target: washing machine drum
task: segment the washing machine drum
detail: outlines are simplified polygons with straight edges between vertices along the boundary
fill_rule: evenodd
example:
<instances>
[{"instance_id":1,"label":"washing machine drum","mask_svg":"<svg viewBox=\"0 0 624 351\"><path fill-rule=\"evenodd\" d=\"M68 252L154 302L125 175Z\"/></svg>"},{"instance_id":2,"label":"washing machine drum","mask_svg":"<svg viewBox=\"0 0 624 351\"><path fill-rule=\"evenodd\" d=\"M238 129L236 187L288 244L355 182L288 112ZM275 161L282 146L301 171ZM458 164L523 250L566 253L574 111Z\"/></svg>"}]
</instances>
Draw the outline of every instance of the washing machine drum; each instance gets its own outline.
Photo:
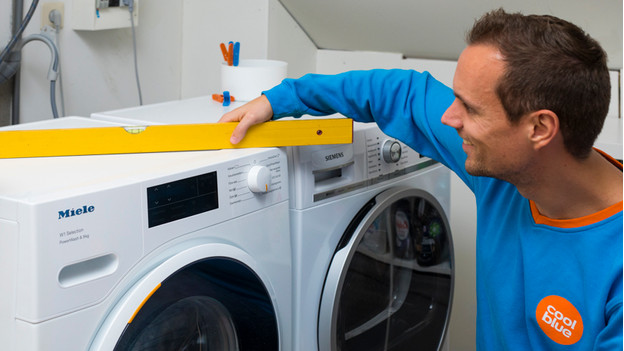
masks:
<instances>
[{"instance_id":1,"label":"washing machine drum","mask_svg":"<svg viewBox=\"0 0 624 351\"><path fill-rule=\"evenodd\" d=\"M321 300L318 325L319 350L438 350L441 346L449 319L453 285L452 246L448 221L438 201L428 193L415 189L390 189L379 195L365 206L352 221L336 251L329 268Z\"/></svg>"},{"instance_id":2,"label":"washing machine drum","mask_svg":"<svg viewBox=\"0 0 624 351\"><path fill-rule=\"evenodd\" d=\"M232 350L279 350L279 340L277 323L271 299L259 278L245 265L235 260L220 258L212 258L199 261L181 269L166 279L161 286L146 302L139 312L127 326L115 347L114 351L141 351L178 350L182 351L207 350L227 351Z\"/></svg>"}]
</instances>

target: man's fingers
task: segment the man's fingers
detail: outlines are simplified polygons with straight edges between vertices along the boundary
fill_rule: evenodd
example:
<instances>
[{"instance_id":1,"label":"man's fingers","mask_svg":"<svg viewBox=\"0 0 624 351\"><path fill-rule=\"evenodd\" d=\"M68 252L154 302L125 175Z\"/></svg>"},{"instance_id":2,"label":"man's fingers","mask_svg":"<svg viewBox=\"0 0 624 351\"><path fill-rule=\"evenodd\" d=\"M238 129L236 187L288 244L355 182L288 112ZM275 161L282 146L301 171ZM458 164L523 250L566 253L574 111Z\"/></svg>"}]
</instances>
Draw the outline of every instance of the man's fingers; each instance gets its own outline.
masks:
<instances>
[{"instance_id":1,"label":"man's fingers","mask_svg":"<svg viewBox=\"0 0 624 351\"><path fill-rule=\"evenodd\" d=\"M230 142L235 145L239 143L244 137L246 135L247 131L252 125L257 124L249 118L245 119L242 119L237 125L234 129L230 139Z\"/></svg>"},{"instance_id":2,"label":"man's fingers","mask_svg":"<svg viewBox=\"0 0 624 351\"><path fill-rule=\"evenodd\" d=\"M237 122L241 120L242 118L242 113L240 113L237 109L232 111L228 112L222 116L218 122L219 123L233 122Z\"/></svg>"},{"instance_id":3,"label":"man's fingers","mask_svg":"<svg viewBox=\"0 0 624 351\"><path fill-rule=\"evenodd\" d=\"M239 122L233 131L230 140L231 144L238 144L244 137L251 126L270 120L273 114L270 104L267 98L264 95L238 108L223 115L219 121L219 123L230 122Z\"/></svg>"}]
</instances>

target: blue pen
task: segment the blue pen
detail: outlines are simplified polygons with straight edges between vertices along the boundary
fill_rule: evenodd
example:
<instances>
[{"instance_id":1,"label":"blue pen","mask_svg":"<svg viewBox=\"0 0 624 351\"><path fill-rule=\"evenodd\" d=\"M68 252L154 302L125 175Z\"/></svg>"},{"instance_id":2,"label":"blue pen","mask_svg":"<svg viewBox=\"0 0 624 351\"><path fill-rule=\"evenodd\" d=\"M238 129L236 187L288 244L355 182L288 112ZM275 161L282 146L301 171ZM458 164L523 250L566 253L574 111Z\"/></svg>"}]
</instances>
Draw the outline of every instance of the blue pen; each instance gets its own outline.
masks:
<instances>
[{"instance_id":1,"label":"blue pen","mask_svg":"<svg viewBox=\"0 0 624 351\"><path fill-rule=\"evenodd\" d=\"M229 106L231 101L230 96L230 95L229 91L224 91L223 94L223 101L222 105L225 106Z\"/></svg>"},{"instance_id":2,"label":"blue pen","mask_svg":"<svg viewBox=\"0 0 624 351\"><path fill-rule=\"evenodd\" d=\"M239 62L240 44L241 43L238 42L234 43L233 52L233 66L238 66Z\"/></svg>"}]
</instances>

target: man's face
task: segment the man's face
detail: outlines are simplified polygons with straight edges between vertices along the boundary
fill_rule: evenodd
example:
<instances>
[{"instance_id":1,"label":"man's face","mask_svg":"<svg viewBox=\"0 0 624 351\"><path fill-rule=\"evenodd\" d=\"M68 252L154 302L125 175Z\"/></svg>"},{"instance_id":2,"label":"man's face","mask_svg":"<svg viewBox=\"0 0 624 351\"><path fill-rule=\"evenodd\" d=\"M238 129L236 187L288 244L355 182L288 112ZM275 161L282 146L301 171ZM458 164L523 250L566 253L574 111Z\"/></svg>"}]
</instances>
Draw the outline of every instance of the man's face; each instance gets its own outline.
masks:
<instances>
[{"instance_id":1,"label":"man's face","mask_svg":"<svg viewBox=\"0 0 624 351\"><path fill-rule=\"evenodd\" d=\"M459 135L463 140L463 149L467 156L465 165L467 172L473 175L494 177L512 182L521 174L529 162L530 148L527 138L527 127L522 120L516 124L511 124L495 91L499 79L504 71L505 64L496 48L488 45L471 45L466 48L460 56L454 78L453 87L456 98L453 103L442 116L442 122L456 129Z\"/></svg>"}]
</instances>

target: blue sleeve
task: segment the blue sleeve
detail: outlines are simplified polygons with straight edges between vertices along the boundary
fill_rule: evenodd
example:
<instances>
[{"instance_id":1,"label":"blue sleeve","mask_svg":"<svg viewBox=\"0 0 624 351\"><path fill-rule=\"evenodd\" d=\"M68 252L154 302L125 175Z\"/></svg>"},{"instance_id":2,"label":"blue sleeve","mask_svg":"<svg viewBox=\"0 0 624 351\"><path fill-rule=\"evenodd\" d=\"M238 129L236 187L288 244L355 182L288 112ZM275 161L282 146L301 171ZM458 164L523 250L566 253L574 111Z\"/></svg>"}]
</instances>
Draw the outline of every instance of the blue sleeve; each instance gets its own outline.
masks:
<instances>
[{"instance_id":1,"label":"blue sleeve","mask_svg":"<svg viewBox=\"0 0 624 351\"><path fill-rule=\"evenodd\" d=\"M461 147L462 141L454 129L441 123L440 118L455 99L452 90L433 78L428 72L421 73L411 70L394 70L352 71L336 75L324 75L310 74L296 80L288 79L276 87L264 93L272 105L275 119L287 116L299 117L305 114L318 116L339 113L360 122L376 122L384 133L400 140L419 152L444 164L455 172L472 188L472 178L466 174L464 166L466 156Z\"/></svg>"},{"instance_id":2,"label":"blue sleeve","mask_svg":"<svg viewBox=\"0 0 624 351\"><path fill-rule=\"evenodd\" d=\"M594 351L622 350L623 344L623 319L622 292L622 281L617 281L615 285L616 287L614 297L607 303L605 319L606 325L604 329L600 333L597 338Z\"/></svg>"}]
</instances>

